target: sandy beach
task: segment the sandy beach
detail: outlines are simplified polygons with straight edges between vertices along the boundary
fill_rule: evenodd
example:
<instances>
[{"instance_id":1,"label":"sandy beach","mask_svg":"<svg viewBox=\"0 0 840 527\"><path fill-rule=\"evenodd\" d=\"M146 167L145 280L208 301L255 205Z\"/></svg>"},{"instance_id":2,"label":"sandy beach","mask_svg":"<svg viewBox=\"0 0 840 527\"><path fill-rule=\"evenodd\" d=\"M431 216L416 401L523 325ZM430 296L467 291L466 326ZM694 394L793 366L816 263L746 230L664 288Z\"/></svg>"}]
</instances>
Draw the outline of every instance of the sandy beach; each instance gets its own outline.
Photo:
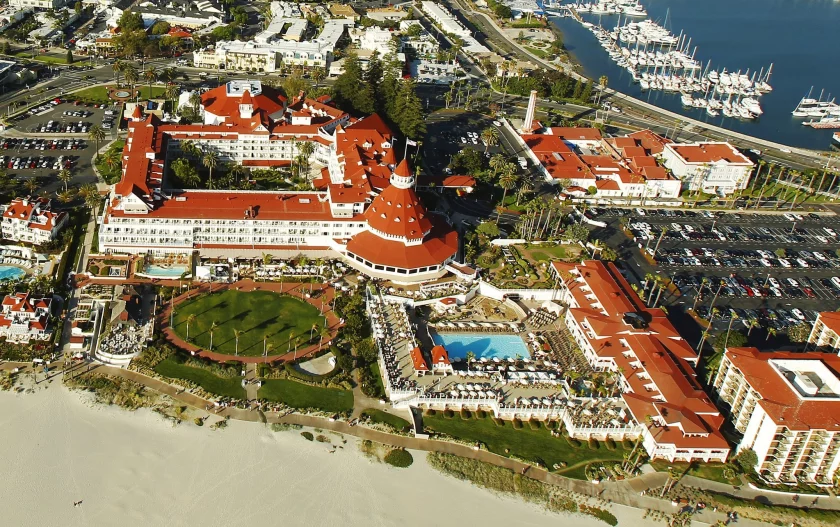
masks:
<instances>
[{"instance_id":1,"label":"sandy beach","mask_svg":"<svg viewBox=\"0 0 840 527\"><path fill-rule=\"evenodd\" d=\"M0 392L0 423L6 456L0 493L5 499L4 522L8 525L51 525L80 526L115 525L171 526L204 525L249 526L264 524L421 526L506 525L529 526L561 524L585 527L606 525L589 517L553 515L532 505L503 497L443 475L428 467L424 453L414 452L415 464L407 469L397 469L362 456L353 437L332 455L330 444L306 441L297 431L275 432L260 424L232 422L227 429L214 431L186 423L176 426L149 410L133 412L93 404L85 395L71 392L54 382L49 388L23 395ZM644 525L641 511L622 508L613 511L622 518L619 525ZM333 444L340 444L342 439L333 435Z\"/></svg>"}]
</instances>

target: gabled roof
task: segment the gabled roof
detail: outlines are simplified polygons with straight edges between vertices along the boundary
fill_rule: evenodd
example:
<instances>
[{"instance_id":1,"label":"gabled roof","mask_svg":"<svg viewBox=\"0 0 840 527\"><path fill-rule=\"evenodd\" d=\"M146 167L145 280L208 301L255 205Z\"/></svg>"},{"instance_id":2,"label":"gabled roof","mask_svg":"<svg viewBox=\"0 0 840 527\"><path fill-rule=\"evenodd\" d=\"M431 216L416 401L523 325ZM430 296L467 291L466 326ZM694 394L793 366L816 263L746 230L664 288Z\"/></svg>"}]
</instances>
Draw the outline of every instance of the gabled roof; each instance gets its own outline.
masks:
<instances>
[{"instance_id":1,"label":"gabled roof","mask_svg":"<svg viewBox=\"0 0 840 527\"><path fill-rule=\"evenodd\" d=\"M419 347L416 347L410 351L410 354L415 372L426 372L430 370L423 355Z\"/></svg>"},{"instance_id":2,"label":"gabled roof","mask_svg":"<svg viewBox=\"0 0 840 527\"><path fill-rule=\"evenodd\" d=\"M441 345L436 345L431 349L432 364L439 366L450 366L450 361L448 353L445 348Z\"/></svg>"}]
</instances>

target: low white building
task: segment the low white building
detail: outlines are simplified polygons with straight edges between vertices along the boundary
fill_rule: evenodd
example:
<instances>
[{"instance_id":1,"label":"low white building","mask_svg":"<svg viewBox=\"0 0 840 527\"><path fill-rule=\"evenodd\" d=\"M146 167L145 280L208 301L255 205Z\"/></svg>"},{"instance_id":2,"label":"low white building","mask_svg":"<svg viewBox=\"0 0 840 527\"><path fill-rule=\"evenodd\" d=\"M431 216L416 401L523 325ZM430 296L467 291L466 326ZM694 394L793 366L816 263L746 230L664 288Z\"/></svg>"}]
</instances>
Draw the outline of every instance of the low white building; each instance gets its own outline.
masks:
<instances>
[{"instance_id":1,"label":"low white building","mask_svg":"<svg viewBox=\"0 0 840 527\"><path fill-rule=\"evenodd\" d=\"M68 0L9 0L8 5L14 8L28 8L51 9L57 9L68 4Z\"/></svg>"},{"instance_id":2,"label":"low white building","mask_svg":"<svg viewBox=\"0 0 840 527\"><path fill-rule=\"evenodd\" d=\"M38 245L47 243L57 238L61 230L67 225L68 217L67 212L52 212L50 200L43 198L18 198L2 208L2 239L17 242L25 242Z\"/></svg>"},{"instance_id":3,"label":"low white building","mask_svg":"<svg viewBox=\"0 0 840 527\"><path fill-rule=\"evenodd\" d=\"M684 188L722 195L727 195L747 187L754 165L749 159L727 142L699 142L688 144L667 144L661 154L664 166L671 171L673 175L681 180Z\"/></svg>"},{"instance_id":4,"label":"low white building","mask_svg":"<svg viewBox=\"0 0 840 527\"><path fill-rule=\"evenodd\" d=\"M819 353L761 352L755 348L731 348L726 350L713 383L720 404L728 406L729 419L743 436L738 447L739 451L750 449L756 453L758 461L755 469L766 481L796 484L801 481L825 485L831 485L840 464L840 379L837 374L840 369L840 358L834 355Z\"/></svg>"},{"instance_id":5,"label":"low white building","mask_svg":"<svg viewBox=\"0 0 840 527\"><path fill-rule=\"evenodd\" d=\"M811 332L808 340L809 348L812 344L816 350L829 350L835 352L840 351L840 313L831 311L819 313Z\"/></svg>"},{"instance_id":6,"label":"low white building","mask_svg":"<svg viewBox=\"0 0 840 527\"><path fill-rule=\"evenodd\" d=\"M51 298L39 298L33 297L28 293L17 293L5 297L0 305L0 337L4 337L10 342L26 343L33 339L38 340L44 340L48 339L52 331L50 326Z\"/></svg>"},{"instance_id":7,"label":"low white building","mask_svg":"<svg viewBox=\"0 0 840 527\"><path fill-rule=\"evenodd\" d=\"M426 0L422 2L422 9L435 24L445 33L455 35L462 39L464 44L462 49L469 53L490 53L490 50L478 42L474 37L471 31L461 24L445 7L438 3Z\"/></svg>"}]
</instances>

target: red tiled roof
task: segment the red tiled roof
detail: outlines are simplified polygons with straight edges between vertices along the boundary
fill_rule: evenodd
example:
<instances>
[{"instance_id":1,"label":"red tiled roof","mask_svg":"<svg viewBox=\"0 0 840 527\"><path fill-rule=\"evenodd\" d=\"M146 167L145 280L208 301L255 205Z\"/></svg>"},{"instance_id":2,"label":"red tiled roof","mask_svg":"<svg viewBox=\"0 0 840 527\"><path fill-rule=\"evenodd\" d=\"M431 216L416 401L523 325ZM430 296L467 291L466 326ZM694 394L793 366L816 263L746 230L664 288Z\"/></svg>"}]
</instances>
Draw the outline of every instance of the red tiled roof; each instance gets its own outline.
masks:
<instances>
[{"instance_id":1,"label":"red tiled roof","mask_svg":"<svg viewBox=\"0 0 840 527\"><path fill-rule=\"evenodd\" d=\"M227 86L223 84L202 94L201 100L205 110L215 115L230 118L234 121L238 121L239 113L239 104L248 100L254 105L255 112L263 112L267 115L273 115L285 109L286 98L277 90L263 83L260 94L253 96L249 93L247 99L244 91L242 96L227 96Z\"/></svg>"},{"instance_id":2,"label":"red tiled roof","mask_svg":"<svg viewBox=\"0 0 840 527\"><path fill-rule=\"evenodd\" d=\"M441 345L437 345L432 348L431 352L432 362L433 365L443 365L447 366L451 364L448 353L445 348Z\"/></svg>"},{"instance_id":3,"label":"red tiled roof","mask_svg":"<svg viewBox=\"0 0 840 527\"><path fill-rule=\"evenodd\" d=\"M246 219L246 210L251 210L254 218L262 220L274 220L295 219L316 221L320 220L360 222L361 217L333 218L327 202L320 199L318 193L303 194L267 192L187 191L176 195L151 211L143 217L162 218L229 219ZM115 210L110 213L116 216L126 215L121 211Z\"/></svg>"},{"instance_id":4,"label":"red tiled roof","mask_svg":"<svg viewBox=\"0 0 840 527\"><path fill-rule=\"evenodd\" d=\"M650 154L655 155L659 154L663 151L666 144L672 143L672 141L666 138L664 138L655 133L650 130L642 130L628 135L629 137L639 141L640 145L647 150Z\"/></svg>"},{"instance_id":5,"label":"red tiled roof","mask_svg":"<svg viewBox=\"0 0 840 527\"><path fill-rule=\"evenodd\" d=\"M687 163L714 163L747 164L752 165L751 161L733 147L727 143L695 143L697 144L683 145L672 144L668 147Z\"/></svg>"},{"instance_id":6,"label":"red tiled roof","mask_svg":"<svg viewBox=\"0 0 840 527\"><path fill-rule=\"evenodd\" d=\"M597 128L581 127L553 127L549 129L551 134L563 140L572 141L578 140L595 141L600 141L602 138L601 132Z\"/></svg>"},{"instance_id":7,"label":"red tiled roof","mask_svg":"<svg viewBox=\"0 0 840 527\"><path fill-rule=\"evenodd\" d=\"M400 188L392 184L375 198L364 214L371 228L385 234L411 240L422 238L432 227L427 211L412 188Z\"/></svg>"},{"instance_id":8,"label":"red tiled roof","mask_svg":"<svg viewBox=\"0 0 840 527\"><path fill-rule=\"evenodd\" d=\"M400 268L411 269L440 265L455 254L458 248L458 237L456 232L442 219L432 214L431 219L433 228L420 245L406 245L402 242L388 239L384 239L369 231L364 231L354 236L347 244L347 251L376 264Z\"/></svg>"},{"instance_id":9,"label":"red tiled roof","mask_svg":"<svg viewBox=\"0 0 840 527\"><path fill-rule=\"evenodd\" d=\"M423 355L419 347L416 347L410 351L410 355L412 360L413 366L415 371L420 372L420 371L425 372L429 371L429 368Z\"/></svg>"},{"instance_id":10,"label":"red tiled roof","mask_svg":"<svg viewBox=\"0 0 840 527\"><path fill-rule=\"evenodd\" d=\"M571 150L569 146L564 143L561 137L552 135L534 134L524 134L522 138L548 172L553 179L594 179L594 177L578 155Z\"/></svg>"},{"instance_id":11,"label":"red tiled roof","mask_svg":"<svg viewBox=\"0 0 840 527\"><path fill-rule=\"evenodd\" d=\"M727 348L726 355L744 376L748 384L762 396L758 402L776 424L795 430L821 429L831 431L840 431L840 398L801 398L787 382L768 361L775 360L819 361L834 375L840 377L840 356L817 352L786 352L778 351L763 353L755 348Z\"/></svg>"},{"instance_id":12,"label":"red tiled roof","mask_svg":"<svg viewBox=\"0 0 840 527\"><path fill-rule=\"evenodd\" d=\"M818 316L818 321L821 322L829 329L840 335L840 312L829 311L827 312L820 312Z\"/></svg>"}]
</instances>

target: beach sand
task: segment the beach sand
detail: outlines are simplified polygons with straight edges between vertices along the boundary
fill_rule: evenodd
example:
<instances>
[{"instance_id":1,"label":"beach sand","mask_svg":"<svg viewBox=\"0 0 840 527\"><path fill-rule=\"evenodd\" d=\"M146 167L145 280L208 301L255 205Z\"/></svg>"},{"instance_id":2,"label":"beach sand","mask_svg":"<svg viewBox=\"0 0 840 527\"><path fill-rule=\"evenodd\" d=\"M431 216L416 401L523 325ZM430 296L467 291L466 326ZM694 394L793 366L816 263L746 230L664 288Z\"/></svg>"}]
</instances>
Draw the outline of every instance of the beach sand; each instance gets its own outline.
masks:
<instances>
[{"instance_id":1,"label":"beach sand","mask_svg":"<svg viewBox=\"0 0 840 527\"><path fill-rule=\"evenodd\" d=\"M93 404L88 395L69 391L55 382L47 389L41 388L31 394L0 393L0 419L5 457L0 493L4 498L4 525L60 525L67 526L130 525L156 526L207 525L211 526L298 525L435 526L558 525L605 527L605 523L583 516L560 516L511 498L503 497L439 473L427 465L424 452L414 452L414 466L400 470L362 456L353 437L332 455L329 443L308 442L296 431L274 432L262 424L231 422L227 429L215 431L186 422L177 426L148 410L133 412ZM622 525L644 525L641 511L614 506ZM341 444L341 438L333 435L333 444Z\"/></svg>"}]
</instances>

